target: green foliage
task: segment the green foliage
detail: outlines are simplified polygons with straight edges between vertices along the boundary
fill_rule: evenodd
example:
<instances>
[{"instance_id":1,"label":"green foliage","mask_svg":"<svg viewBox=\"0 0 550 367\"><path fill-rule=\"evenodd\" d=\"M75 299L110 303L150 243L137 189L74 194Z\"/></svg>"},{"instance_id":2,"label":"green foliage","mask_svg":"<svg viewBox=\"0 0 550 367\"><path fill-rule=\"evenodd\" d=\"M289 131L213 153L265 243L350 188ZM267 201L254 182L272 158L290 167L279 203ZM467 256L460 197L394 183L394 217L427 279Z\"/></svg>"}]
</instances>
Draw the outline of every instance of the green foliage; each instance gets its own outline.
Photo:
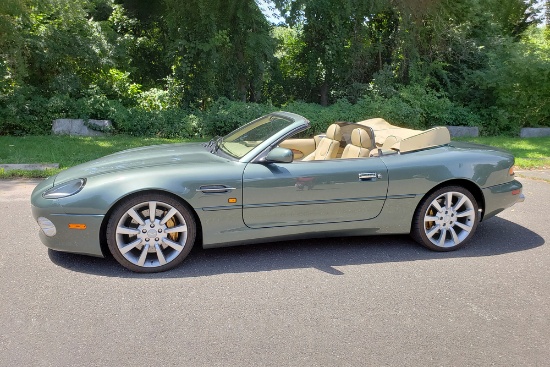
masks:
<instances>
[{"instance_id":1,"label":"green foliage","mask_svg":"<svg viewBox=\"0 0 550 367\"><path fill-rule=\"evenodd\" d=\"M248 103L231 101L225 98L220 98L206 111L199 114L198 116L200 123L198 125L200 129L199 132L201 136L223 136L240 126L270 112L278 110L272 106L253 103Z\"/></svg>"},{"instance_id":2,"label":"green foliage","mask_svg":"<svg viewBox=\"0 0 550 367\"><path fill-rule=\"evenodd\" d=\"M67 94L74 98L82 97L82 91L95 82L97 77L111 68L115 61L112 57L113 45L106 40L99 24L92 19L87 19L87 9L90 4L86 1L52 0L37 1L29 17L29 23L24 33L26 46L28 54L27 63L32 66L25 81L40 89L41 93L47 97L58 93Z\"/></svg>"},{"instance_id":3,"label":"green foliage","mask_svg":"<svg viewBox=\"0 0 550 367\"><path fill-rule=\"evenodd\" d=\"M260 100L266 66L273 53L273 42L271 38L269 25L254 0L240 0L228 2L223 0L199 0L191 2L183 2L176 0L164 0L168 10L166 22L170 44L169 53L172 60L172 76L183 89L182 102L206 108L211 101L221 96L240 101L255 101Z\"/></svg>"},{"instance_id":4,"label":"green foliage","mask_svg":"<svg viewBox=\"0 0 550 367\"><path fill-rule=\"evenodd\" d=\"M524 138L500 136L496 137L459 138L455 140L467 141L480 144L488 145L508 150L514 155L516 167L524 169L546 169L550 168L550 137Z\"/></svg>"},{"instance_id":5,"label":"green foliage","mask_svg":"<svg viewBox=\"0 0 550 367\"><path fill-rule=\"evenodd\" d=\"M300 30L284 26L280 26L273 29L272 34L276 42L276 49L274 55L276 61L271 67L272 69L271 74L264 87L264 96L275 105L281 105L295 99L307 94L304 81L307 73L306 66L298 60L298 56L302 53L306 43L300 38Z\"/></svg>"},{"instance_id":6,"label":"green foliage","mask_svg":"<svg viewBox=\"0 0 550 367\"><path fill-rule=\"evenodd\" d=\"M10 90L16 86L21 84L22 78L27 74L27 65L25 64L24 47L24 38L20 31L20 24L25 14L25 8L23 0L3 0L0 4L0 96L5 93L9 93Z\"/></svg>"},{"instance_id":7,"label":"green foliage","mask_svg":"<svg viewBox=\"0 0 550 367\"><path fill-rule=\"evenodd\" d=\"M425 128L437 125L473 125L481 127L483 134L514 134L523 126L550 126L550 40L548 30L534 27L538 20L534 0L422 0L273 0L287 22L276 27L268 23L255 0L197 0L193 1L163 0L154 2L139 0L3 0L0 4L0 135L48 134L55 118L112 119L116 132L141 136L192 136L222 135L242 123L278 108L295 111L311 119L315 129L322 132L334 120L356 120L380 116L394 123L415 128Z\"/></svg>"},{"instance_id":8,"label":"green foliage","mask_svg":"<svg viewBox=\"0 0 550 367\"><path fill-rule=\"evenodd\" d=\"M149 137L153 136L163 138L188 138L197 136L197 117L185 110L175 109L148 111L136 108L132 108L127 111L117 111L113 118L117 131L124 134Z\"/></svg>"},{"instance_id":9,"label":"green foliage","mask_svg":"<svg viewBox=\"0 0 550 367\"><path fill-rule=\"evenodd\" d=\"M284 106L284 110L300 114L307 117L311 122L314 131L318 133L326 131L329 125L337 121L345 121L354 122L377 117L381 117L393 124L415 129L427 129L435 126L458 125L477 126L480 122L480 117L469 109L453 103L447 98L433 91L420 88L416 86L402 87L397 93L390 98L386 98L379 95L365 96L353 105L346 100L342 99L327 107L322 107L317 104L312 103L294 102Z\"/></svg>"},{"instance_id":10,"label":"green foliage","mask_svg":"<svg viewBox=\"0 0 550 367\"><path fill-rule=\"evenodd\" d=\"M68 136L26 136L22 137L0 136L0 161L11 164L30 164L59 163L60 168L66 168L126 149L142 146L180 142L190 140L178 139L151 138L124 136L120 135L87 137ZM48 149L43 148L48 145Z\"/></svg>"},{"instance_id":11,"label":"green foliage","mask_svg":"<svg viewBox=\"0 0 550 367\"><path fill-rule=\"evenodd\" d=\"M42 118L41 114L45 109L48 103L48 99L38 95L33 95L33 88L18 88L12 92L0 96L0 135L15 135L38 134L43 134L48 132L48 126L51 130L51 120L47 121L47 117Z\"/></svg>"},{"instance_id":12,"label":"green foliage","mask_svg":"<svg viewBox=\"0 0 550 367\"><path fill-rule=\"evenodd\" d=\"M527 41L519 44L508 41L504 41L488 53L488 61L485 67L472 73L472 85L484 94L484 99L490 102L490 106L477 106L484 118L483 126L486 133L492 135L501 133L518 134L520 127L550 127L550 68L549 45L543 41L544 35L540 29L534 29L528 36Z\"/></svg>"},{"instance_id":13,"label":"green foliage","mask_svg":"<svg viewBox=\"0 0 550 367\"><path fill-rule=\"evenodd\" d=\"M155 88L148 89L149 90L141 92L137 97L138 107L146 111L165 110L170 108L176 104L168 91L163 90Z\"/></svg>"},{"instance_id":14,"label":"green foliage","mask_svg":"<svg viewBox=\"0 0 550 367\"><path fill-rule=\"evenodd\" d=\"M468 109L454 103L442 93L415 84L415 85L401 87L398 92L387 100L376 98L374 99L378 106L378 112L381 116L385 116L389 120L404 126L408 126L417 129L425 129L437 126L442 126L449 125L454 126L459 125L474 126L479 124L480 120L478 116Z\"/></svg>"},{"instance_id":15,"label":"green foliage","mask_svg":"<svg viewBox=\"0 0 550 367\"><path fill-rule=\"evenodd\" d=\"M125 104L130 105L134 103L141 92L141 85L133 82L130 77L130 73L119 70L115 68L110 69L101 72L98 78L97 85L92 85L95 93L104 93L109 99L118 100Z\"/></svg>"}]
</instances>

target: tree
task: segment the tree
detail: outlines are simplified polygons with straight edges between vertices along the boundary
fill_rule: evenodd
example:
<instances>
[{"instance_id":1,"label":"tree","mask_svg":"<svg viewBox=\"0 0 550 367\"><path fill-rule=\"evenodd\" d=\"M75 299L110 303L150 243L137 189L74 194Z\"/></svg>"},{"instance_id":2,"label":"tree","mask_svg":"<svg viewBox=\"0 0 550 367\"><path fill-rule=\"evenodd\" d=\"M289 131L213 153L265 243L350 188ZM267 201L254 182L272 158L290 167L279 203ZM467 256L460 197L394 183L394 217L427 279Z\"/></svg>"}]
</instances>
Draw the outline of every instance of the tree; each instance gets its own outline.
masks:
<instances>
[{"instance_id":1,"label":"tree","mask_svg":"<svg viewBox=\"0 0 550 367\"><path fill-rule=\"evenodd\" d=\"M5 87L19 84L27 71L24 56L24 39L19 24L26 15L26 9L22 0L5 0L0 3L0 94Z\"/></svg>"},{"instance_id":2,"label":"tree","mask_svg":"<svg viewBox=\"0 0 550 367\"><path fill-rule=\"evenodd\" d=\"M223 96L236 100L259 100L264 71L269 58L272 57L274 44L270 35L270 27L254 0L240 0L228 2L221 0L198 0L191 3L174 0L165 0L167 11L166 19L168 27L170 56L172 60L172 76L182 95L182 99L187 103L199 103L204 109L210 100Z\"/></svg>"},{"instance_id":3,"label":"tree","mask_svg":"<svg viewBox=\"0 0 550 367\"><path fill-rule=\"evenodd\" d=\"M299 98L318 102L322 105L328 105L331 99L342 97L349 97L353 94L352 89L356 86L368 83L375 71L380 69L381 60L387 57L388 45L393 42L391 35L394 29L392 22L391 8L377 1L341 0L299 0L295 1L285 0L277 0L275 3L289 24L298 31L300 42L303 46L296 55L295 62L305 69L304 92Z\"/></svg>"},{"instance_id":4,"label":"tree","mask_svg":"<svg viewBox=\"0 0 550 367\"><path fill-rule=\"evenodd\" d=\"M513 38L518 41L525 31L532 25L538 22L536 16L538 12L535 6L538 1L536 0L509 0L505 1L499 0L491 0L486 3L493 13L495 19L500 26L504 34Z\"/></svg>"}]
</instances>

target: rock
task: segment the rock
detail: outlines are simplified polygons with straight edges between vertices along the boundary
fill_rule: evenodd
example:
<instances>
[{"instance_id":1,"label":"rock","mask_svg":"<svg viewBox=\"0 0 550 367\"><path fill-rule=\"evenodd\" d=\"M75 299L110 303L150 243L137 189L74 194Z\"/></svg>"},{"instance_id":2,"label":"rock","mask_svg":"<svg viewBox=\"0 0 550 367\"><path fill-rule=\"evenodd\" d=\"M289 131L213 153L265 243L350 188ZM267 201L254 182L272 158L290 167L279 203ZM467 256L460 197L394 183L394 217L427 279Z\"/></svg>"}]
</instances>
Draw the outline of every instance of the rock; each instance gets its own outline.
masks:
<instances>
[{"instance_id":1,"label":"rock","mask_svg":"<svg viewBox=\"0 0 550 367\"><path fill-rule=\"evenodd\" d=\"M105 135L104 131L108 131L112 129L112 123L108 120L91 120L91 119L86 122L82 119L57 119L53 121L52 129L52 133L56 135L68 135L91 136L98 136ZM98 131L88 128L89 125L93 125L98 127L98 129L103 131Z\"/></svg>"},{"instance_id":2,"label":"rock","mask_svg":"<svg viewBox=\"0 0 550 367\"><path fill-rule=\"evenodd\" d=\"M520 132L520 137L524 138L537 137L541 137L550 136L550 128L522 128Z\"/></svg>"},{"instance_id":3,"label":"rock","mask_svg":"<svg viewBox=\"0 0 550 367\"><path fill-rule=\"evenodd\" d=\"M451 136L452 137L478 137L479 135L479 128L477 127L461 126L447 126L447 130L448 129Z\"/></svg>"}]
</instances>

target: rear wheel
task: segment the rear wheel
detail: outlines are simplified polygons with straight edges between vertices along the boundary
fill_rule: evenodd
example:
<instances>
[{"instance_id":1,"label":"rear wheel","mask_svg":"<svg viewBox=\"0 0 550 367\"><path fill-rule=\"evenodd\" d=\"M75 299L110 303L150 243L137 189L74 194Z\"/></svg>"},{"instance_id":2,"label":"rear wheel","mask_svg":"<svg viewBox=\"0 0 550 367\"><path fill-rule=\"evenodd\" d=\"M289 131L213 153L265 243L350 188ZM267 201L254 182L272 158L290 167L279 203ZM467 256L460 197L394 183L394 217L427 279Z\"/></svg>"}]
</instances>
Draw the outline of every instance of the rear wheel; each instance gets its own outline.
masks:
<instances>
[{"instance_id":1,"label":"rear wheel","mask_svg":"<svg viewBox=\"0 0 550 367\"><path fill-rule=\"evenodd\" d=\"M440 189L424 197L420 203L415 213L411 227L411 235L413 239L428 248L437 251L449 251L457 249L461 247L471 238L477 227L479 220L478 204L472 194L464 188L459 186L448 186Z\"/></svg>"},{"instance_id":2,"label":"rear wheel","mask_svg":"<svg viewBox=\"0 0 550 367\"><path fill-rule=\"evenodd\" d=\"M106 234L109 249L113 256L121 265L135 272L157 272L169 270L180 264L190 252L194 243L196 226L193 217L188 209L177 200L168 195L155 193L135 196L121 203L114 211L108 221Z\"/></svg>"}]
</instances>

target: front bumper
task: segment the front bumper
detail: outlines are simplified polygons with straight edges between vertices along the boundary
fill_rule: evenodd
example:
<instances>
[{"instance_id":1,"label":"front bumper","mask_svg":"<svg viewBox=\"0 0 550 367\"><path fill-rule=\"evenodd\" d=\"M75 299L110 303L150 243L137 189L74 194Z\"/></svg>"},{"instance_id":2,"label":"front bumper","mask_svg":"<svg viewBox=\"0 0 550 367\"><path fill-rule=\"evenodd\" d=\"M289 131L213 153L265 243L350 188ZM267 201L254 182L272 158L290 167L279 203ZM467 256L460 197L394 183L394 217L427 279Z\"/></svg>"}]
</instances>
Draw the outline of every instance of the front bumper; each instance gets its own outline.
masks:
<instances>
[{"instance_id":1,"label":"front bumper","mask_svg":"<svg viewBox=\"0 0 550 367\"><path fill-rule=\"evenodd\" d=\"M41 196L43 192L53 186L53 178L49 178L38 185L34 190L31 197L31 209L34 219L45 218L52 223L55 228L54 236L47 236L41 228L39 231L39 237L42 243L49 248L60 251L103 257L100 242L100 232L104 217L104 215L88 214L76 214L66 213L65 209L61 206L58 199L45 199ZM75 225L80 224L77 228L69 228L69 224Z\"/></svg>"},{"instance_id":2,"label":"front bumper","mask_svg":"<svg viewBox=\"0 0 550 367\"><path fill-rule=\"evenodd\" d=\"M102 257L104 256L101 249L100 242L100 231L104 216L102 215L81 215L55 214L38 208L33 205L32 210L34 218L44 217L51 221L55 227L56 231L55 235L51 236L47 236L42 229L39 230L39 237L42 243L49 248L59 251L83 254ZM69 224L84 224L86 229L73 229L69 228Z\"/></svg>"}]
</instances>

